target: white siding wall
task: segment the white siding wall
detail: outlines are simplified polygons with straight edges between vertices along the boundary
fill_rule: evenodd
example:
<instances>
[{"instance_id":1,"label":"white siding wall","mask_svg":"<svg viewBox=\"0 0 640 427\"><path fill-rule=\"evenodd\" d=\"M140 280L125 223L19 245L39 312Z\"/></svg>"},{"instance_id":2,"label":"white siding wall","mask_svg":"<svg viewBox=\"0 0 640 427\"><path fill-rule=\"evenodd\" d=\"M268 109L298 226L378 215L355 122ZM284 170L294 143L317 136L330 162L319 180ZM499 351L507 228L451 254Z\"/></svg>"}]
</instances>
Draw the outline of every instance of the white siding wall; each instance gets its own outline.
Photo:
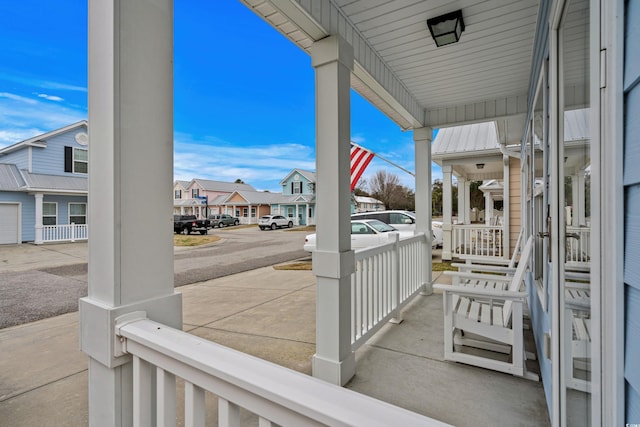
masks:
<instances>
[{"instance_id":1,"label":"white siding wall","mask_svg":"<svg viewBox=\"0 0 640 427\"><path fill-rule=\"evenodd\" d=\"M625 93L624 179L625 191L625 258L624 262L625 300L625 357L626 403L626 420L630 423L640 423L640 365L637 358L640 353L640 262L640 199L640 169L636 167L640 161L640 124L637 119L640 115L640 2L626 2L625 69L624 85Z\"/></svg>"}]
</instances>

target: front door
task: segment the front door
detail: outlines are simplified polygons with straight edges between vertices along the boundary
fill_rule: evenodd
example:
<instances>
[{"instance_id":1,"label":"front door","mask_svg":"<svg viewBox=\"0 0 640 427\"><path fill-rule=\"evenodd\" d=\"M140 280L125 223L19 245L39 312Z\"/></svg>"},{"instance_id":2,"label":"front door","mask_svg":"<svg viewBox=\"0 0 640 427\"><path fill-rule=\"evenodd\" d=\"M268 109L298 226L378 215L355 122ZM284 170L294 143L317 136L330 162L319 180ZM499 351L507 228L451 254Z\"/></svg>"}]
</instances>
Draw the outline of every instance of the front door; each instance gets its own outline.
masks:
<instances>
[{"instance_id":1,"label":"front door","mask_svg":"<svg viewBox=\"0 0 640 427\"><path fill-rule=\"evenodd\" d=\"M591 74L590 35L593 25L590 21L590 0L568 0L556 18L555 37L557 92L555 115L555 143L552 164L552 176L553 190L558 197L552 201L551 218L553 275L554 289L553 295L557 345L555 358L554 381L560 386L555 388L559 414L560 425L577 426L591 425L592 404L598 404L592 400L593 393L592 386L594 377L599 374L594 362L592 339L597 334L598 326L592 315L592 303L598 288L591 280L591 260L599 255L591 250L591 207L590 198L592 185L591 162L592 127L600 118L592 109L591 98L599 93L592 93L591 80L598 77Z\"/></svg>"}]
</instances>

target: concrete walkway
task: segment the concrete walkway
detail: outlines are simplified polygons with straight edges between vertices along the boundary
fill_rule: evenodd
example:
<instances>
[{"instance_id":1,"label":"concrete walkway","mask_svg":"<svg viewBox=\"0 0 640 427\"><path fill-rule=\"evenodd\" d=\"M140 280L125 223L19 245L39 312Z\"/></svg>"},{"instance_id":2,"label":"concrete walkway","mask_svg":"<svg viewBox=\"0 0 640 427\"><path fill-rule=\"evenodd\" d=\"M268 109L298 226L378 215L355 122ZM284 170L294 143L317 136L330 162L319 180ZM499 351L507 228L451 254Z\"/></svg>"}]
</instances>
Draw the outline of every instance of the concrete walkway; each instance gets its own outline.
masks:
<instances>
[{"instance_id":1,"label":"concrete walkway","mask_svg":"<svg viewBox=\"0 0 640 427\"><path fill-rule=\"evenodd\" d=\"M500 425L544 426L549 424L542 384L478 368L443 361L443 328L441 295L418 296L404 311L404 321L399 325L388 324L368 343L356 353L357 374L346 387L457 426ZM315 279L310 271L277 270L268 267L178 288L183 295L183 315L185 331L307 374L311 374L311 358L315 351ZM78 314L71 313L48 319L0 330L0 424L8 426L87 426L87 357L78 350ZM434 281L442 283L443 276L434 271ZM207 425L216 425L208 413Z\"/></svg>"}]
</instances>

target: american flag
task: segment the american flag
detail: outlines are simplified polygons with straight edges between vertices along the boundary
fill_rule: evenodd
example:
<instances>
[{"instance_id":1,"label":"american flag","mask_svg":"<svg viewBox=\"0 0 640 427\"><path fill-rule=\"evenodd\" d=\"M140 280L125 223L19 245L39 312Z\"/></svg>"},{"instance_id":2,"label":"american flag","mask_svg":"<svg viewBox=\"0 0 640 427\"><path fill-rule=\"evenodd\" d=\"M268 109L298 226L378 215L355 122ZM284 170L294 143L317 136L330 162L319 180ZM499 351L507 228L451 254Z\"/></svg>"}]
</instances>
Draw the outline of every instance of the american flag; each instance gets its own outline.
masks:
<instances>
[{"instance_id":1,"label":"american flag","mask_svg":"<svg viewBox=\"0 0 640 427\"><path fill-rule=\"evenodd\" d=\"M374 157L374 153L356 144L351 143L351 159L350 163L351 167L351 191L353 191L358 181L366 168L373 158Z\"/></svg>"}]
</instances>

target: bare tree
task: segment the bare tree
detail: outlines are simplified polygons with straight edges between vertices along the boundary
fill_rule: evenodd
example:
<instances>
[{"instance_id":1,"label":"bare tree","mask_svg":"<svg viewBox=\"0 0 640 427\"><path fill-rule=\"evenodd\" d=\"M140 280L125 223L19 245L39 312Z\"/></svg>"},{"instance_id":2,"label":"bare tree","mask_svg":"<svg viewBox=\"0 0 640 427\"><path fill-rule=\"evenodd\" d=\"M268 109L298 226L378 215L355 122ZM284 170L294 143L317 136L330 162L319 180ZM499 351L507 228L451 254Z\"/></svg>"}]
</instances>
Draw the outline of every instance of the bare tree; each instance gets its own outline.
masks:
<instances>
[{"instance_id":1,"label":"bare tree","mask_svg":"<svg viewBox=\"0 0 640 427\"><path fill-rule=\"evenodd\" d=\"M369 181L370 194L375 198L379 200L389 209L402 209L413 210L415 205L415 195L412 190L400 184L398 176L387 172L386 170L379 170Z\"/></svg>"}]
</instances>

